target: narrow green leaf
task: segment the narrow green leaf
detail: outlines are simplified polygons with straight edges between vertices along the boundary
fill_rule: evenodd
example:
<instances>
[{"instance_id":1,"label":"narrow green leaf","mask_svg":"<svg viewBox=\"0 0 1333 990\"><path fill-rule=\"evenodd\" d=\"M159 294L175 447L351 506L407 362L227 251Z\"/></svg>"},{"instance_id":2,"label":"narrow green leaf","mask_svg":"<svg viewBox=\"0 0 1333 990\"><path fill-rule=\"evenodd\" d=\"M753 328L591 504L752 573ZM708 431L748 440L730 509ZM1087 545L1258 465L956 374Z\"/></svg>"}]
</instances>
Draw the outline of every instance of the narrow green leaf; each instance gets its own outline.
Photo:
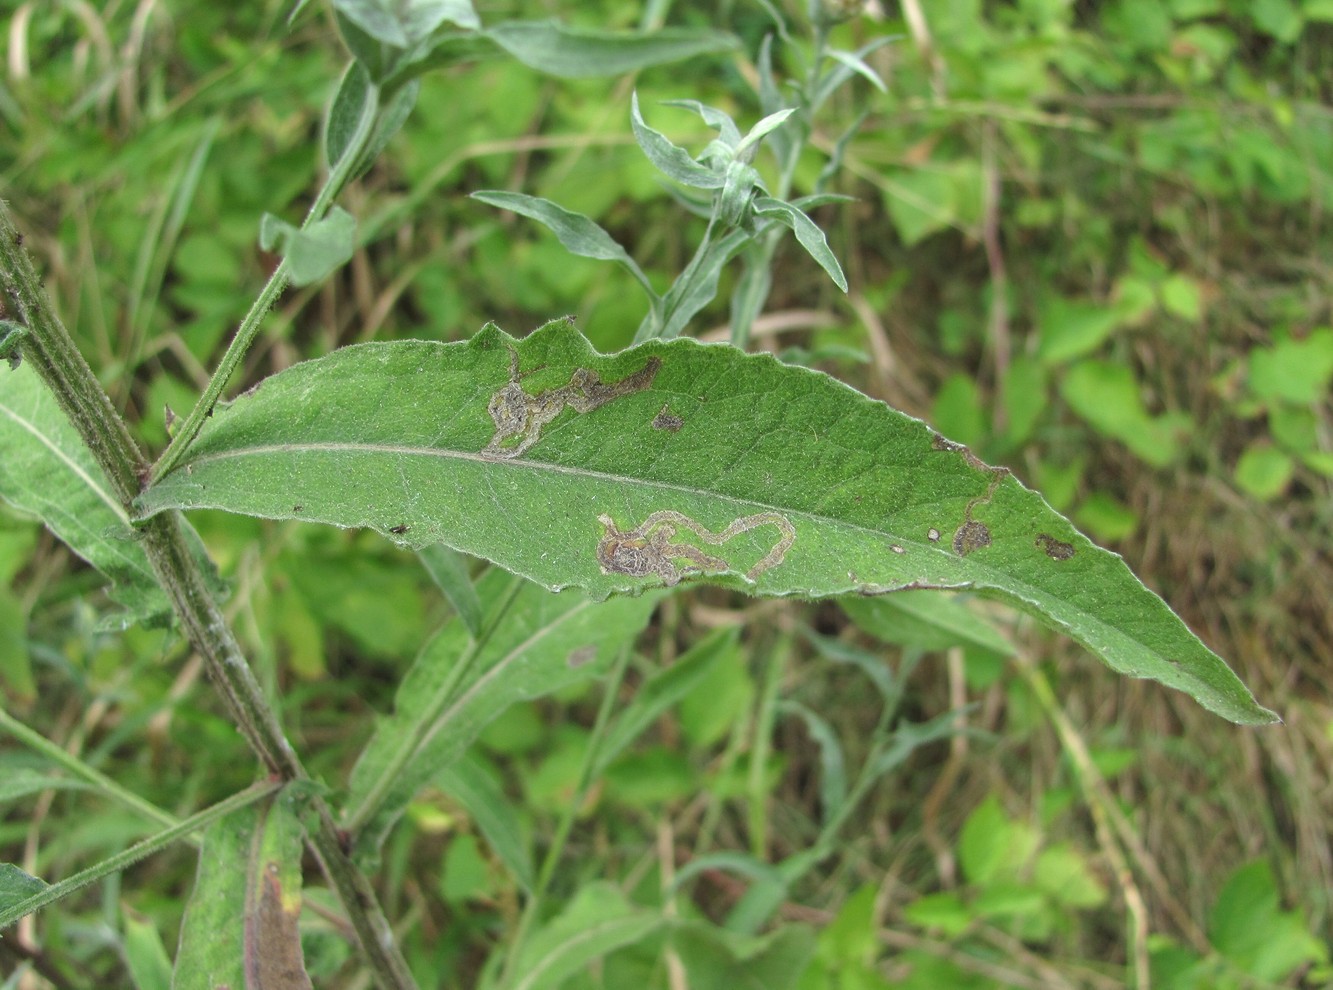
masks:
<instances>
[{"instance_id":1,"label":"narrow green leaf","mask_svg":"<svg viewBox=\"0 0 1333 990\"><path fill-rule=\"evenodd\" d=\"M52 885L28 886L30 894L15 901L4 896L5 888L22 889L25 881L0 868L0 931L19 919L110 875L122 871L150 854L173 844L272 793L277 785L267 780L233 795L83 870Z\"/></svg>"},{"instance_id":2,"label":"narrow green leaf","mask_svg":"<svg viewBox=\"0 0 1333 990\"><path fill-rule=\"evenodd\" d=\"M7 693L11 701L28 702L36 698L37 686L33 672L27 637L28 610L20 599L5 587L0 584L0 692ZM5 786L0 781L0 791Z\"/></svg>"},{"instance_id":3,"label":"narrow green leaf","mask_svg":"<svg viewBox=\"0 0 1333 990\"><path fill-rule=\"evenodd\" d=\"M0 804L11 802L47 790L87 790L92 786L88 783L65 775L28 769L7 770L0 780Z\"/></svg>"},{"instance_id":4,"label":"narrow green leaf","mask_svg":"<svg viewBox=\"0 0 1333 990\"><path fill-rule=\"evenodd\" d=\"M670 940L686 971L691 988L718 990L787 990L807 984L801 979L817 947L815 935L810 929L800 925L786 924L762 936L755 936L719 928L706 922L690 921L673 926ZM867 986L848 982L840 986Z\"/></svg>"},{"instance_id":5,"label":"narrow green leaf","mask_svg":"<svg viewBox=\"0 0 1333 990\"><path fill-rule=\"evenodd\" d=\"M442 541L556 589L578 584L597 598L698 577L753 593L815 597L921 588L974 589L1026 611L1084 644L1115 670L1185 690L1213 712L1246 724L1272 721L1230 670L1114 554L1101 550L1004 469L990 467L924 425L820 373L688 339L652 342L611 357L599 356L571 324L557 320L518 343L491 326L466 343L400 342L357 345L280 372L212 418L180 465L138 499L140 512L209 507L271 518L291 518L373 528L416 546Z\"/></svg>"},{"instance_id":6,"label":"narrow green leaf","mask_svg":"<svg viewBox=\"0 0 1333 990\"><path fill-rule=\"evenodd\" d=\"M743 229L736 229L712 244L702 254L695 257L682 275L671 287L663 298L660 332L656 335L668 341L681 335L692 318L716 297L722 268L742 249L752 241L751 235Z\"/></svg>"},{"instance_id":7,"label":"narrow green leaf","mask_svg":"<svg viewBox=\"0 0 1333 990\"><path fill-rule=\"evenodd\" d=\"M799 717L804 722L811 737L819 747L821 772L820 787L822 817L824 822L831 821L846 800L847 790L846 763L840 740L829 722L807 706L794 701L784 700L779 703L779 711Z\"/></svg>"},{"instance_id":8,"label":"narrow green leaf","mask_svg":"<svg viewBox=\"0 0 1333 990\"><path fill-rule=\"evenodd\" d=\"M666 922L662 915L635 907L628 902L618 888L608 883L593 883L580 890L562 913L532 935L523 949L513 978L503 985L506 990L556 990L571 976L615 949L636 943L659 930Z\"/></svg>"},{"instance_id":9,"label":"narrow green leaf","mask_svg":"<svg viewBox=\"0 0 1333 990\"><path fill-rule=\"evenodd\" d=\"M757 250L744 260L742 272L735 285L730 302L730 340L733 346L743 349L747 348L753 323L767 302L772 287L772 270L763 252Z\"/></svg>"},{"instance_id":10,"label":"narrow green leaf","mask_svg":"<svg viewBox=\"0 0 1333 990\"><path fill-rule=\"evenodd\" d=\"M567 210L548 200L519 193L491 190L472 192L472 198L538 221L551 230L566 249L578 256L618 262L634 276L652 299L656 294L647 276L629 254L601 227L585 215Z\"/></svg>"},{"instance_id":11,"label":"narrow green leaf","mask_svg":"<svg viewBox=\"0 0 1333 990\"><path fill-rule=\"evenodd\" d=\"M126 962L136 990L170 990L172 975L172 965L156 925L130 911L124 910L124 947Z\"/></svg>"},{"instance_id":12,"label":"narrow green leaf","mask_svg":"<svg viewBox=\"0 0 1333 990\"><path fill-rule=\"evenodd\" d=\"M330 171L336 168L346 153L354 135L369 125L369 119L374 117L378 108L378 91L362 61L353 61L348 65L328 110L325 123L324 146L326 162Z\"/></svg>"},{"instance_id":13,"label":"narrow green leaf","mask_svg":"<svg viewBox=\"0 0 1333 990\"><path fill-rule=\"evenodd\" d=\"M183 919L172 984L173 990L215 990L220 987L240 988L246 986L245 961L245 910L250 854L259 820L258 807L251 806L227 816L213 825L204 833L195 885Z\"/></svg>"},{"instance_id":14,"label":"narrow green leaf","mask_svg":"<svg viewBox=\"0 0 1333 990\"><path fill-rule=\"evenodd\" d=\"M478 585L482 600L500 600L505 611L489 620L490 633L474 643L461 622L452 621L425 647L399 686L393 715L382 720L351 773L348 824L358 831L358 848L372 856L417 790L442 770L454 764L485 726L513 703L542 696L597 674L614 653L636 637L655 607L656 595L596 603L576 592L554 595L523 581L507 608L498 590L516 581L511 575L492 570ZM458 664L465 664L461 674L453 677Z\"/></svg>"},{"instance_id":15,"label":"narrow green leaf","mask_svg":"<svg viewBox=\"0 0 1333 990\"><path fill-rule=\"evenodd\" d=\"M961 709L942 713L923 723L901 723L893 732L889 744L875 753L870 762L870 771L873 778L885 775L898 767L920 746L949 738L958 732L954 722Z\"/></svg>"},{"instance_id":16,"label":"narrow green leaf","mask_svg":"<svg viewBox=\"0 0 1333 990\"><path fill-rule=\"evenodd\" d=\"M688 109L699 115L707 126L719 131L719 137L726 149L735 150L741 143L741 133L733 120L726 112L692 99L664 100L664 105Z\"/></svg>"},{"instance_id":17,"label":"narrow green leaf","mask_svg":"<svg viewBox=\"0 0 1333 990\"><path fill-rule=\"evenodd\" d=\"M861 649L829 636L822 636L806 628L803 633L807 641L811 643L822 657L830 662L848 664L856 667L873 683L881 698L891 710L895 706L902 693L902 674L893 670L880 653Z\"/></svg>"},{"instance_id":18,"label":"narrow green leaf","mask_svg":"<svg viewBox=\"0 0 1333 990\"><path fill-rule=\"evenodd\" d=\"M121 621L126 625L138 621L161 626L170 618L170 607L120 505L90 453L49 392L32 369L0 370L0 492L0 497L20 510L36 515L72 550L112 581L111 596L128 611ZM196 557L216 583L215 573L192 529L189 534Z\"/></svg>"},{"instance_id":19,"label":"narrow green leaf","mask_svg":"<svg viewBox=\"0 0 1333 990\"><path fill-rule=\"evenodd\" d=\"M673 180L687 186L703 189L719 189L725 184L725 175L699 163L684 149L671 142L665 135L646 124L640 112L636 93L633 93L631 105L631 123L636 139L644 153L655 166Z\"/></svg>"},{"instance_id":20,"label":"narrow green leaf","mask_svg":"<svg viewBox=\"0 0 1333 990\"><path fill-rule=\"evenodd\" d=\"M814 115L834 93L854 74L863 74L881 93L887 90L875 72L864 62L867 56L880 48L897 40L902 36L884 35L863 46L855 52L830 51L831 57L837 64L821 77L810 102L809 112Z\"/></svg>"},{"instance_id":21,"label":"narrow green leaf","mask_svg":"<svg viewBox=\"0 0 1333 990\"><path fill-rule=\"evenodd\" d=\"M686 28L662 28L649 33L609 32L569 26L555 21L513 21L494 25L482 33L523 64L550 75L565 78L581 78L624 74L701 55L728 52L740 47L738 39L727 33Z\"/></svg>"},{"instance_id":22,"label":"narrow green leaf","mask_svg":"<svg viewBox=\"0 0 1333 990\"><path fill-rule=\"evenodd\" d=\"M266 212L261 219L259 240L262 249L279 251L288 261L291 284L296 286L309 285L321 280L352 257L356 243L356 220L350 213L338 206L333 206L325 217L302 229L294 226Z\"/></svg>"},{"instance_id":23,"label":"narrow green leaf","mask_svg":"<svg viewBox=\"0 0 1333 990\"><path fill-rule=\"evenodd\" d=\"M42 892L48 885L40 879L27 873L14 864L8 863L0 863L0 912L8 911L23 901Z\"/></svg>"},{"instance_id":24,"label":"narrow green leaf","mask_svg":"<svg viewBox=\"0 0 1333 990\"><path fill-rule=\"evenodd\" d=\"M658 718L684 697L711 672L721 658L733 649L738 639L738 628L732 627L715 631L693 646L673 663L650 678L637 690L631 702L615 719L598 749L592 776L597 777Z\"/></svg>"},{"instance_id":25,"label":"narrow green leaf","mask_svg":"<svg viewBox=\"0 0 1333 990\"><path fill-rule=\"evenodd\" d=\"M519 826L519 816L489 772L472 755L465 755L435 777L436 784L465 808L494 852L510 871L521 888L526 892L533 890L534 876L531 853Z\"/></svg>"},{"instance_id":26,"label":"narrow green leaf","mask_svg":"<svg viewBox=\"0 0 1333 990\"><path fill-rule=\"evenodd\" d=\"M757 197L754 202L755 213L761 216L774 218L794 231L799 242L826 272L844 293L848 291L848 283L839 263L829 246L822 230L801 210L792 205L770 197Z\"/></svg>"},{"instance_id":27,"label":"narrow green leaf","mask_svg":"<svg viewBox=\"0 0 1333 990\"><path fill-rule=\"evenodd\" d=\"M247 866L248 881L245 899L244 951L247 986L276 990L311 990L312 985L305 968L298 922L302 901L302 860L304 831L299 819L295 789L289 788L277 795L273 801L261 809L260 833L251 848Z\"/></svg>"},{"instance_id":28,"label":"narrow green leaf","mask_svg":"<svg viewBox=\"0 0 1333 990\"><path fill-rule=\"evenodd\" d=\"M470 0L333 0L333 6L368 34L380 41L399 48L405 48L424 39L441 24L447 21L466 29L477 30L481 25Z\"/></svg>"},{"instance_id":29,"label":"narrow green leaf","mask_svg":"<svg viewBox=\"0 0 1333 990\"><path fill-rule=\"evenodd\" d=\"M863 59L856 54L841 50L833 49L828 52L829 56L853 72L860 75L882 93L887 93L887 87L877 73L867 65Z\"/></svg>"},{"instance_id":30,"label":"narrow green leaf","mask_svg":"<svg viewBox=\"0 0 1333 990\"><path fill-rule=\"evenodd\" d=\"M876 598L842 598L839 603L857 625L870 634L886 642L936 651L964 645L979 646L1003 655L1013 655L1013 647L999 630L954 595L928 590L908 590L895 595Z\"/></svg>"},{"instance_id":31,"label":"narrow green leaf","mask_svg":"<svg viewBox=\"0 0 1333 990\"><path fill-rule=\"evenodd\" d=\"M475 639L481 631L482 607L462 555L443 545L436 544L418 549L417 553L432 579L449 601L471 636Z\"/></svg>"},{"instance_id":32,"label":"narrow green leaf","mask_svg":"<svg viewBox=\"0 0 1333 990\"><path fill-rule=\"evenodd\" d=\"M742 156L751 148L757 145L767 135L782 125L795 112L795 108L787 108L775 112L768 115L755 124L735 148L737 156Z\"/></svg>"}]
</instances>

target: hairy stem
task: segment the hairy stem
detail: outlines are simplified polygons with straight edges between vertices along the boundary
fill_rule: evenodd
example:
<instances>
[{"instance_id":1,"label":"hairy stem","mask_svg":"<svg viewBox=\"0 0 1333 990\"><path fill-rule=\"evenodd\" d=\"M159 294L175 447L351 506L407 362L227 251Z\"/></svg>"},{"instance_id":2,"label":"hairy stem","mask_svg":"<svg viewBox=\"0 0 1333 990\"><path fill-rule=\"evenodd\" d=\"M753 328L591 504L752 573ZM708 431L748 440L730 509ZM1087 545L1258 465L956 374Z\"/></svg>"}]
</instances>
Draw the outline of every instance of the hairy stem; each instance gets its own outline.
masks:
<instances>
[{"instance_id":1,"label":"hairy stem","mask_svg":"<svg viewBox=\"0 0 1333 990\"><path fill-rule=\"evenodd\" d=\"M126 426L51 307L14 224L7 204L0 200L0 300L9 317L28 329L20 344L22 357L33 365L94 456L128 516L133 517L133 504L149 466ZM181 515L168 511L136 525L147 557L192 647L201 655L235 722L271 775L285 781L307 780L307 773L283 733L278 717L261 689L186 543ZM415 985L368 880L347 858L327 803L317 798L319 824L309 841L358 935L364 957L383 987L404 990Z\"/></svg>"}]
</instances>

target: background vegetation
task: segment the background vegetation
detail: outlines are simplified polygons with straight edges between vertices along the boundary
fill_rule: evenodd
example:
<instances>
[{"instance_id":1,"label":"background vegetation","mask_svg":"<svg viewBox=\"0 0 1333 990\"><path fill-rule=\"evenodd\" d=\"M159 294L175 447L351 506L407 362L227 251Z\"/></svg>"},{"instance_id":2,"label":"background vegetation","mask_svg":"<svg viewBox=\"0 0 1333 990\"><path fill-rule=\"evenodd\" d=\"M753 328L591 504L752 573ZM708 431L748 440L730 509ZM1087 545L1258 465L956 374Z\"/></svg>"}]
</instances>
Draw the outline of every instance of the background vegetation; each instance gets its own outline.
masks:
<instances>
[{"instance_id":1,"label":"background vegetation","mask_svg":"<svg viewBox=\"0 0 1333 990\"><path fill-rule=\"evenodd\" d=\"M780 905L776 935L727 961L804 987L1119 986L1135 931L1149 938L1155 986L1325 986L1329 980L1333 719L1326 664L1333 644L1333 313L1333 108L1333 4L1325 0L1114 0L1098 3L953 1L874 10L835 28L840 48L900 35L868 57L888 92L858 80L824 108L794 190L809 193L840 134L863 113L833 187L856 198L816 212L852 283L845 297L788 241L752 343L828 370L1006 465L1129 562L1286 722L1281 728L1239 730L1162 687L1119 679L1075 648L1002 614L1013 653L868 604L843 611L697 589L663 604L632 668L639 683L685 655L702 671L692 691L658 712L652 734L607 767L579 812L554 891L575 906L609 880L630 897L671 884L670 864L720 852L753 854L743 869L723 859L691 878L679 910L722 920L757 886L752 864L778 861L815 843L831 780L853 788L881 719L958 712L966 731L918 750L867 789L832 854L804 875ZM276 259L255 246L262 212L298 219L317 184L319 123L346 54L318 4L287 26L288 3L24 5L11 15L1 105L0 194L14 206L68 326L149 449L164 445L164 408L187 409ZM753 123L754 54L774 23L763 3L638 5L611 0L592 4L478 3L485 22L550 13L572 23L630 28L659 19L735 31L743 48L618 80L555 81L500 58L425 76L418 106L379 164L340 198L361 223L358 252L333 280L283 296L238 385L355 340L467 338L489 319L515 333L569 312L602 351L628 345L644 309L622 269L569 255L545 229L466 197L482 187L529 192L597 218L663 286L683 267L702 230L663 187L629 133L631 89L654 124L695 150L712 134L660 100L695 98ZM248 784L254 765L178 639L162 630L110 630L100 581L39 526L0 510L0 684L5 708L155 804L182 814ZM341 781L419 643L451 610L417 560L372 535L203 514L194 518L234 590L226 606L262 678L283 686L284 718L315 774ZM385 847L384 900L422 983L468 985L519 909L515 880L481 824L440 792L418 802ZM158 945L174 945L195 859L182 847L31 920L0 946L6 970L34 951L56 984L150 986ZM515 707L485 732L482 756L521 824L520 848L542 850L573 793L600 697L593 689ZM57 877L144 834L144 821L93 795L44 792L0 805L0 858ZM580 985L668 985L649 944L620 952ZM341 943L314 913L305 946L312 975L332 983L345 959ZM816 931L813 961L799 974L783 971L783 952L805 931ZM725 339L728 286L691 332ZM0 780L41 764L29 750L3 743ZM880 696L859 667L867 656L896 675Z\"/></svg>"}]
</instances>

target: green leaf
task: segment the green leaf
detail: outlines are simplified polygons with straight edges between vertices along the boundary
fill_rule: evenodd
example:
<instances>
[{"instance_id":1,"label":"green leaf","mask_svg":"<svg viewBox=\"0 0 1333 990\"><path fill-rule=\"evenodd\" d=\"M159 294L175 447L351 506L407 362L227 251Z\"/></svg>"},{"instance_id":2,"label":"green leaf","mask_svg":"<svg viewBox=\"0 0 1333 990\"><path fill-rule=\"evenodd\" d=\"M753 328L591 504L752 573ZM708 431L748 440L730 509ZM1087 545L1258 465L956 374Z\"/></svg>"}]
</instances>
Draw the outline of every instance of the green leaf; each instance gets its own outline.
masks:
<instances>
[{"instance_id":1,"label":"green leaf","mask_svg":"<svg viewBox=\"0 0 1333 990\"><path fill-rule=\"evenodd\" d=\"M692 691L714 668L721 659L731 653L738 639L738 629L732 627L717 630L698 642L669 666L650 677L637 691L629 704L616 718L598 749L593 775L599 775L658 718Z\"/></svg>"},{"instance_id":2,"label":"green leaf","mask_svg":"<svg viewBox=\"0 0 1333 990\"><path fill-rule=\"evenodd\" d=\"M489 773L473 756L464 755L461 759L439 772L435 779L438 786L464 807L495 853L509 870L525 892L533 890L534 874L530 850L518 826L519 816L506 799L502 790Z\"/></svg>"},{"instance_id":3,"label":"green leaf","mask_svg":"<svg viewBox=\"0 0 1333 990\"><path fill-rule=\"evenodd\" d=\"M847 791L847 778L846 763L840 740L829 722L807 706L794 701L786 700L780 702L778 708L782 713L796 716L804 722L811 737L817 744L820 752L820 800L822 820L826 822L832 821L846 799Z\"/></svg>"},{"instance_id":4,"label":"green leaf","mask_svg":"<svg viewBox=\"0 0 1333 990\"><path fill-rule=\"evenodd\" d=\"M1303 340L1288 339L1280 341L1272 347L1255 349L1249 356L1249 388L1260 398L1267 400L1284 400L1296 403L1312 403L1323 399L1333 379L1333 329L1324 328L1313 331Z\"/></svg>"},{"instance_id":5,"label":"green leaf","mask_svg":"<svg viewBox=\"0 0 1333 990\"><path fill-rule=\"evenodd\" d=\"M1072 366L1061 380L1061 395L1073 410L1101 433L1124 444L1137 456L1154 467L1165 467L1176 459L1180 444L1174 417L1153 418L1146 411L1139 393L1139 387L1131 369L1120 363L1087 360Z\"/></svg>"},{"instance_id":6,"label":"green leaf","mask_svg":"<svg viewBox=\"0 0 1333 990\"><path fill-rule=\"evenodd\" d=\"M0 912L5 911L46 889L48 885L40 879L27 873L14 864L0 862Z\"/></svg>"},{"instance_id":7,"label":"green leaf","mask_svg":"<svg viewBox=\"0 0 1333 990\"><path fill-rule=\"evenodd\" d=\"M418 549L418 556L435 583L445 595L472 637L476 638L480 634L482 618L482 607L468 572L463 556L443 545L436 544Z\"/></svg>"},{"instance_id":8,"label":"green leaf","mask_svg":"<svg viewBox=\"0 0 1333 990\"><path fill-rule=\"evenodd\" d=\"M844 293L848 291L848 283L839 263L829 246L822 230L803 212L792 205L776 199L760 196L753 201L756 215L773 218L793 230L799 242Z\"/></svg>"},{"instance_id":9,"label":"green leaf","mask_svg":"<svg viewBox=\"0 0 1333 990\"><path fill-rule=\"evenodd\" d=\"M1040 338L1038 353L1040 360L1047 366L1064 363L1074 358L1085 356L1098 348L1124 320L1119 310L1109 305L1078 299L1072 299L1051 295L1042 300L1037 316Z\"/></svg>"},{"instance_id":10,"label":"green leaf","mask_svg":"<svg viewBox=\"0 0 1333 990\"><path fill-rule=\"evenodd\" d=\"M19 768L7 770L0 782L0 804L12 801L47 790L90 790L91 784L76 778L54 773Z\"/></svg>"},{"instance_id":11,"label":"green leaf","mask_svg":"<svg viewBox=\"0 0 1333 990\"><path fill-rule=\"evenodd\" d=\"M534 933L522 950L512 978L501 985L507 990L555 990L566 980L592 962L621 947L639 942L659 930L665 923L664 916L632 906L618 888L609 883L598 882L583 887L573 898L563 912Z\"/></svg>"},{"instance_id":12,"label":"green leaf","mask_svg":"<svg viewBox=\"0 0 1333 990\"><path fill-rule=\"evenodd\" d=\"M405 48L422 40L443 23L450 22L466 29L477 30L482 26L469 0L333 0L333 7L375 39L398 48Z\"/></svg>"},{"instance_id":13,"label":"green leaf","mask_svg":"<svg viewBox=\"0 0 1333 990\"><path fill-rule=\"evenodd\" d=\"M538 221L550 229L566 249L577 256L614 261L623 266L639 281L651 299L656 299L656 294L647 276L629 254L602 228L587 216L567 210L548 200L523 194L501 191L488 190L471 193L472 198Z\"/></svg>"},{"instance_id":14,"label":"green leaf","mask_svg":"<svg viewBox=\"0 0 1333 990\"><path fill-rule=\"evenodd\" d=\"M752 593L817 597L918 588L972 589L1003 600L1082 642L1119 673L1153 678L1191 694L1207 708L1239 722L1271 722L1238 680L1115 555L1099 549L1004 469L992 468L916 421L820 373L688 339L652 342L611 357L599 356L570 324L557 320L518 343L491 326L466 343L400 342L356 345L282 371L213 416L182 463L136 501L143 514L171 508L217 508L269 518L294 518L373 528L416 546L442 542L556 589L577 584L598 598L698 577Z\"/></svg>"},{"instance_id":15,"label":"green leaf","mask_svg":"<svg viewBox=\"0 0 1333 990\"><path fill-rule=\"evenodd\" d=\"M1235 470L1236 483L1246 492L1255 498L1265 501L1275 498L1282 494L1290 483L1294 474L1295 464L1291 456L1265 442L1257 442L1247 447L1240 457Z\"/></svg>"},{"instance_id":16,"label":"green leaf","mask_svg":"<svg viewBox=\"0 0 1333 990\"><path fill-rule=\"evenodd\" d=\"M1266 862L1260 860L1241 867L1228 880L1219 894L1209 920L1209 938L1218 951L1248 975L1266 983L1280 983L1301 964L1328 961L1328 947L1312 934L1300 911L1280 911L1278 891L1271 869Z\"/></svg>"},{"instance_id":17,"label":"green leaf","mask_svg":"<svg viewBox=\"0 0 1333 990\"><path fill-rule=\"evenodd\" d=\"M398 687L393 716L381 720L352 772L349 790L349 825L358 830L358 848L372 856L417 790L442 770L456 763L485 726L516 701L533 699L588 679L600 671L613 654L634 639L655 607L656 596L595 603L577 592L555 595L499 571L489 572L478 585L481 600L495 602L482 635L474 642L461 622L452 620L425 647Z\"/></svg>"},{"instance_id":18,"label":"green leaf","mask_svg":"<svg viewBox=\"0 0 1333 990\"><path fill-rule=\"evenodd\" d=\"M684 28L662 28L649 33L610 32L568 26L555 21L516 21L497 24L481 33L523 64L550 75L565 78L581 78L624 74L701 55L728 52L740 47L738 39L727 33Z\"/></svg>"},{"instance_id":19,"label":"green leaf","mask_svg":"<svg viewBox=\"0 0 1333 990\"><path fill-rule=\"evenodd\" d=\"M20 600L6 588L0 585L0 686L6 690L11 699L20 699L26 702L35 699L37 691L27 640L27 612ZM5 787L0 782L0 792Z\"/></svg>"},{"instance_id":20,"label":"green leaf","mask_svg":"<svg viewBox=\"0 0 1333 990\"><path fill-rule=\"evenodd\" d=\"M738 150L742 140L739 130L733 119L724 111L692 99L665 100L663 105L685 108L699 115L706 125L718 131L721 147L729 152ZM730 160L731 155L723 155L723 160Z\"/></svg>"},{"instance_id":21,"label":"green leaf","mask_svg":"<svg viewBox=\"0 0 1333 990\"><path fill-rule=\"evenodd\" d=\"M752 159L755 150L764 137L782 125L792 114L796 112L794 108L786 108L767 115L754 125L741 141L736 145L734 150L737 157L748 161Z\"/></svg>"},{"instance_id":22,"label":"green leaf","mask_svg":"<svg viewBox=\"0 0 1333 990\"><path fill-rule=\"evenodd\" d=\"M360 61L352 61L347 68L329 108L325 124L324 147L326 161L330 170L336 168L346 153L355 133L369 126L369 118L373 118L378 108L378 90L373 85L368 72Z\"/></svg>"},{"instance_id":23,"label":"green leaf","mask_svg":"<svg viewBox=\"0 0 1333 990\"><path fill-rule=\"evenodd\" d=\"M660 329L655 335L665 339L673 339L682 333L692 318L716 297L722 268L753 238L745 229L734 229L720 240L711 243L705 251L694 256L683 274L672 285L662 300ZM645 319L645 326L652 326L651 321L658 318L656 313L650 313ZM646 339L643 326L635 340Z\"/></svg>"},{"instance_id":24,"label":"green leaf","mask_svg":"<svg viewBox=\"0 0 1333 990\"><path fill-rule=\"evenodd\" d=\"M249 875L248 865L251 846L258 820L258 809L252 806L226 816L204 832L194 890L186 907L175 964L173 990L214 990L219 987L244 988L245 898Z\"/></svg>"},{"instance_id":25,"label":"green leaf","mask_svg":"<svg viewBox=\"0 0 1333 990\"><path fill-rule=\"evenodd\" d=\"M838 602L856 625L882 641L932 650L942 650L957 646L977 646L1004 655L1012 655L1015 651L1004 635L957 596L929 590L906 590L893 595L876 598L844 597Z\"/></svg>"},{"instance_id":26,"label":"green leaf","mask_svg":"<svg viewBox=\"0 0 1333 990\"><path fill-rule=\"evenodd\" d=\"M265 213L261 220L259 241L262 249L279 251L288 261L291 283L296 286L308 285L319 281L350 259L354 253L356 241L356 221L352 215L340 207L334 206L325 217L302 229L294 226L271 214Z\"/></svg>"},{"instance_id":27,"label":"green leaf","mask_svg":"<svg viewBox=\"0 0 1333 990\"><path fill-rule=\"evenodd\" d=\"M878 74L866 64L863 58L854 53L836 49L828 51L829 56L851 71L863 77L882 93L887 93L887 87ZM884 38L881 43L887 43L892 39Z\"/></svg>"},{"instance_id":28,"label":"green leaf","mask_svg":"<svg viewBox=\"0 0 1333 990\"><path fill-rule=\"evenodd\" d=\"M157 926L127 910L124 913L124 950L127 965L136 990L171 990L172 966Z\"/></svg>"},{"instance_id":29,"label":"green leaf","mask_svg":"<svg viewBox=\"0 0 1333 990\"><path fill-rule=\"evenodd\" d=\"M671 142L665 135L646 124L640 112L636 91L631 98L631 123L636 139L644 153L655 166L673 180L687 186L703 189L721 189L725 183L724 174L700 163L684 149Z\"/></svg>"},{"instance_id":30,"label":"green leaf","mask_svg":"<svg viewBox=\"0 0 1333 990\"><path fill-rule=\"evenodd\" d=\"M33 370L22 367L12 370L0 370L0 492L0 497L16 508L39 517L68 547L112 581L111 596L128 610L121 622L163 625L172 611L123 510L90 452ZM197 559L216 585L215 572L193 530L188 531L189 538Z\"/></svg>"},{"instance_id":31,"label":"green leaf","mask_svg":"<svg viewBox=\"0 0 1333 990\"><path fill-rule=\"evenodd\" d=\"M1009 819L994 796L990 796L975 808L964 825L958 843L959 862L968 881L983 887L1017 879L1023 875L1039 847L1040 837L1029 824Z\"/></svg>"},{"instance_id":32,"label":"green leaf","mask_svg":"<svg viewBox=\"0 0 1333 990\"><path fill-rule=\"evenodd\" d=\"M798 925L786 925L762 936L745 935L703 922L685 922L672 927L671 943L687 974L689 990L789 990L797 986L816 948L815 936L808 928Z\"/></svg>"},{"instance_id":33,"label":"green leaf","mask_svg":"<svg viewBox=\"0 0 1333 990\"><path fill-rule=\"evenodd\" d=\"M312 986L305 971L297 922L301 904L301 863L304 833L297 814L298 790L290 786L275 794L270 802L248 806L221 818L205 831L194 889L182 925L172 990L214 990L219 987L273 987L282 990L300 990Z\"/></svg>"}]
</instances>

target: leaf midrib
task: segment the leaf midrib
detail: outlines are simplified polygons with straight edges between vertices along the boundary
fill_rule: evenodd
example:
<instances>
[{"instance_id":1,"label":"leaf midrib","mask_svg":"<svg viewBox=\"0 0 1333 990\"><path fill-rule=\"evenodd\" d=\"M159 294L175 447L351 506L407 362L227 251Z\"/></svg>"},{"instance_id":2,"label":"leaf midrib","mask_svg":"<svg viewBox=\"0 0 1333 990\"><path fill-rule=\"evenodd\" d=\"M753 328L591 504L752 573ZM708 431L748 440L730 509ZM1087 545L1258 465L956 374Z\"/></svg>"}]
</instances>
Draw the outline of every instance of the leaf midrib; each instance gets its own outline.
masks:
<instances>
[{"instance_id":1,"label":"leaf midrib","mask_svg":"<svg viewBox=\"0 0 1333 990\"><path fill-rule=\"evenodd\" d=\"M787 506L738 497L703 488L527 459L500 459L475 452L395 444L331 441L259 445L201 454L188 462L195 465L249 456L311 452L358 452L405 456L434 457L600 480L619 485L629 483L706 498L744 507L756 507L803 517L812 522L880 539L889 538L924 552L942 553L935 545L845 520ZM964 590L977 587L992 588L1014 598L1040 606L1070 637L1081 641L1089 638L1050 613L1049 602L1062 603L1058 597L1033 586L1010 573L996 570L983 563L974 561L966 565L980 573L958 584L910 585L914 588L945 590ZM1168 657L1131 634L1099 619L1087 611L1074 607L1087 630L1135 644L1140 650L1164 663L1171 663ZM888 593L902 588L875 586L875 593Z\"/></svg>"},{"instance_id":2,"label":"leaf midrib","mask_svg":"<svg viewBox=\"0 0 1333 990\"><path fill-rule=\"evenodd\" d=\"M51 441L49 437L31 421L6 404L0 403L0 409L15 423L32 435L84 482L86 486L96 494L127 527L131 523L123 506L104 488L100 486L92 476L60 447Z\"/></svg>"}]
</instances>

